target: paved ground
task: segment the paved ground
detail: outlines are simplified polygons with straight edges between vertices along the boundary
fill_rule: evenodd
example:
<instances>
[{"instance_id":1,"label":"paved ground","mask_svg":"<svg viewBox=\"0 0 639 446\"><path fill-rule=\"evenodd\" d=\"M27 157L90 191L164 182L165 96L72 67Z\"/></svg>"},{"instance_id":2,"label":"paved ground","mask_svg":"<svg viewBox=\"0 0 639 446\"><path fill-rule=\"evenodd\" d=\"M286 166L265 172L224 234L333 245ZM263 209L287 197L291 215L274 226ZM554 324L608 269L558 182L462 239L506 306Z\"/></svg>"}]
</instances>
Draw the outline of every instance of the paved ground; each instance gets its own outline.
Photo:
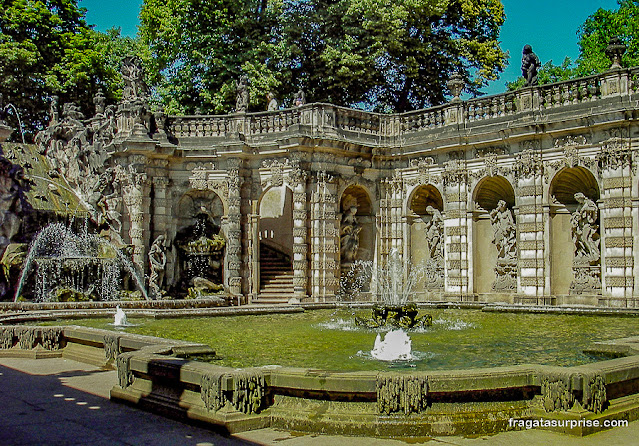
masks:
<instances>
[{"instance_id":1,"label":"paved ground","mask_svg":"<svg viewBox=\"0 0 639 446\"><path fill-rule=\"evenodd\" d=\"M606 431L583 438L573 437L536 430L511 432L475 438L447 437L401 440L299 434L267 429L249 432L227 438L205 429L188 425L145 412L108 400L109 391L117 380L116 371L104 371L92 366L64 359L45 359L37 360L10 358L0 358L0 445L44 445L48 446L67 445L151 445L155 446L170 445L206 446L211 445L250 445L313 446L336 445L359 446L397 446L410 444L447 445L601 445L612 446L637 444L639 437L639 420L628 427Z\"/></svg>"}]
</instances>

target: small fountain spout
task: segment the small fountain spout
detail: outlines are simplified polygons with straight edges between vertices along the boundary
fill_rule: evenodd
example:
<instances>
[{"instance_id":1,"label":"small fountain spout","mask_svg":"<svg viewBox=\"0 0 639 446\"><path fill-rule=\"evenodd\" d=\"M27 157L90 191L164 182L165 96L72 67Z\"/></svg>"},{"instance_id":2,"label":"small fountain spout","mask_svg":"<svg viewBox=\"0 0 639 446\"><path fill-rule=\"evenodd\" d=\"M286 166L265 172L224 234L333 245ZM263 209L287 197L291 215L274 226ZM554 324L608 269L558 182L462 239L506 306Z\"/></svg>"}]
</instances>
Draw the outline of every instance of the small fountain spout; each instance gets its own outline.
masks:
<instances>
[{"instance_id":1,"label":"small fountain spout","mask_svg":"<svg viewBox=\"0 0 639 446\"><path fill-rule=\"evenodd\" d=\"M126 316L125 312L121 309L119 305L116 308L116 312L114 316L114 326L122 327L123 326L128 326L127 316Z\"/></svg>"},{"instance_id":2,"label":"small fountain spout","mask_svg":"<svg viewBox=\"0 0 639 446\"><path fill-rule=\"evenodd\" d=\"M379 334L377 334L373 350L371 352L372 357L379 360L387 361L408 360L412 359L412 342L408 335L401 329L388 332L383 340Z\"/></svg>"}]
</instances>

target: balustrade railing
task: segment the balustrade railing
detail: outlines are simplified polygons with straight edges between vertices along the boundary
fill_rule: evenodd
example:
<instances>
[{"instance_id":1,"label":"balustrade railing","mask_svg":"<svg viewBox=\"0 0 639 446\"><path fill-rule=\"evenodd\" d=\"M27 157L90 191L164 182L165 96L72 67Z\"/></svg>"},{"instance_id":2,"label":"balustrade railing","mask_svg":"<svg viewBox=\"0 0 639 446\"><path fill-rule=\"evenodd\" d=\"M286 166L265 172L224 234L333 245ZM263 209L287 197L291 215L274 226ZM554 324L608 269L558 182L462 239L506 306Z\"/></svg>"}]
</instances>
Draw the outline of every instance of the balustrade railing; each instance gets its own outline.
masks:
<instances>
[{"instance_id":1,"label":"balustrade railing","mask_svg":"<svg viewBox=\"0 0 639 446\"><path fill-rule=\"evenodd\" d=\"M413 133L441 128L451 125L472 125L533 110L543 113L552 113L557 109L570 105L595 102L604 96L602 85L615 71L597 75L556 83L522 89L497 95L478 98L456 103L451 103L427 109L399 114L382 114L340 107L328 104L308 104L301 107L271 112L234 114L221 116L177 116L169 118L171 132L178 140L182 138L228 138L242 133L247 141L268 139L270 135L294 131L316 135L341 133L344 139L361 140L370 143L371 137L376 138L380 144L388 144L394 139ZM620 75L627 77L627 90L619 94L633 94L639 92L639 67L619 71Z\"/></svg>"}]
</instances>

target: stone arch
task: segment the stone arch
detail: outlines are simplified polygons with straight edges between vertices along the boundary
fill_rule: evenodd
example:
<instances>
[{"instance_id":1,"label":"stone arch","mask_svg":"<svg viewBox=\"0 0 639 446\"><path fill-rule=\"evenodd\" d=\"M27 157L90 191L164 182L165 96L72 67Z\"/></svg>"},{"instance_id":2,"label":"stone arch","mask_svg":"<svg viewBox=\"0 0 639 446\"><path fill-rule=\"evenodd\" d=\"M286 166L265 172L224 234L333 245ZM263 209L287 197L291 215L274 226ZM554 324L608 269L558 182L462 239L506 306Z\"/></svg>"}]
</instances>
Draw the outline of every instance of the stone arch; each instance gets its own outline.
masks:
<instances>
[{"instance_id":1,"label":"stone arch","mask_svg":"<svg viewBox=\"0 0 639 446\"><path fill-rule=\"evenodd\" d=\"M574 215L580 204L575 195L581 193L595 206L600 197L600 189L594 174L585 167L579 166L565 168L556 173L552 180L549 188L550 244L549 248L550 260L550 292L554 295L586 293L595 294L600 291L601 281L600 258L593 262L583 262L579 255L575 256L577 243L582 244L574 237L577 232L573 232ZM589 227L587 238L593 239L596 244L600 236L598 211L596 219ZM583 276L587 269L588 277Z\"/></svg>"},{"instance_id":2,"label":"stone arch","mask_svg":"<svg viewBox=\"0 0 639 446\"><path fill-rule=\"evenodd\" d=\"M373 210L373 205L368 192L363 186L354 184L345 188L341 195L340 202L340 263L350 268L350 264L355 260L372 260L374 256L375 246L375 220Z\"/></svg>"},{"instance_id":3,"label":"stone arch","mask_svg":"<svg viewBox=\"0 0 639 446\"><path fill-rule=\"evenodd\" d=\"M443 198L439 190L431 184L417 186L412 192L408 201L408 239L407 243L410 256L410 264L415 268L420 268L424 270L423 280L415 286L414 292L424 292L442 290L444 285L444 224L442 214L444 207Z\"/></svg>"},{"instance_id":4,"label":"stone arch","mask_svg":"<svg viewBox=\"0 0 639 446\"><path fill-rule=\"evenodd\" d=\"M418 215L425 215L427 206L432 206L442 212L444 209L443 198L439 189L435 185L428 183L430 184L417 186L411 193L407 203L408 203L408 210Z\"/></svg>"},{"instance_id":5,"label":"stone arch","mask_svg":"<svg viewBox=\"0 0 639 446\"><path fill-rule=\"evenodd\" d=\"M515 204L515 195L513 185L503 176L493 176L484 178L478 182L473 193L474 209L473 213L472 238L473 254L472 258L473 278L473 290L477 293L505 292L512 293L517 292L516 281L516 229L515 219L512 209ZM502 200L506 203L505 208L498 207Z\"/></svg>"},{"instance_id":6,"label":"stone arch","mask_svg":"<svg viewBox=\"0 0 639 446\"><path fill-rule=\"evenodd\" d=\"M283 184L279 186L270 186L263 191L258 201L259 229L259 237L261 245L265 245L280 252L292 260L293 254L293 194L292 190L288 184Z\"/></svg>"},{"instance_id":7,"label":"stone arch","mask_svg":"<svg viewBox=\"0 0 639 446\"><path fill-rule=\"evenodd\" d=\"M193 278L200 277L218 285L222 285L224 281L225 250L226 241L222 227L222 221L226 214L224 202L216 192L209 190L200 190L192 189L181 196L175 204L173 213L172 232L169 237L171 241L168 263L176 266L172 268L167 268L167 280L175 294L184 295L190 287L194 286Z\"/></svg>"}]
</instances>

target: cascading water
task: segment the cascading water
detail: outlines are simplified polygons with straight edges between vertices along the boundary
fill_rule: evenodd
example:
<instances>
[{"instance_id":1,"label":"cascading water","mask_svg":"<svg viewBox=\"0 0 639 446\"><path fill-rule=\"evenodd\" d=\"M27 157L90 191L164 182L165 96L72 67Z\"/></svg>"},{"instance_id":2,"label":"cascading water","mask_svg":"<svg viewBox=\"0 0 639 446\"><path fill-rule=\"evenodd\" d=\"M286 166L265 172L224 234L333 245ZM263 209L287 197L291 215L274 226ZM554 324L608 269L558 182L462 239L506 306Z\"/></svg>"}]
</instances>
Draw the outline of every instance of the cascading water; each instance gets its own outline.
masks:
<instances>
[{"instance_id":1,"label":"cascading water","mask_svg":"<svg viewBox=\"0 0 639 446\"><path fill-rule=\"evenodd\" d=\"M36 235L29 249L15 294L14 301L18 300L29 273L35 263L37 267L35 291L35 298L39 301L51 300L51 295L57 285L87 294L96 293L101 300L116 300L119 296L121 269L124 268L133 278L145 299L149 300L143 281L131 261L109 241L89 233L86 223L81 235L75 234L71 229L60 223L54 223L47 226ZM67 282L62 285L63 279Z\"/></svg>"}]
</instances>

